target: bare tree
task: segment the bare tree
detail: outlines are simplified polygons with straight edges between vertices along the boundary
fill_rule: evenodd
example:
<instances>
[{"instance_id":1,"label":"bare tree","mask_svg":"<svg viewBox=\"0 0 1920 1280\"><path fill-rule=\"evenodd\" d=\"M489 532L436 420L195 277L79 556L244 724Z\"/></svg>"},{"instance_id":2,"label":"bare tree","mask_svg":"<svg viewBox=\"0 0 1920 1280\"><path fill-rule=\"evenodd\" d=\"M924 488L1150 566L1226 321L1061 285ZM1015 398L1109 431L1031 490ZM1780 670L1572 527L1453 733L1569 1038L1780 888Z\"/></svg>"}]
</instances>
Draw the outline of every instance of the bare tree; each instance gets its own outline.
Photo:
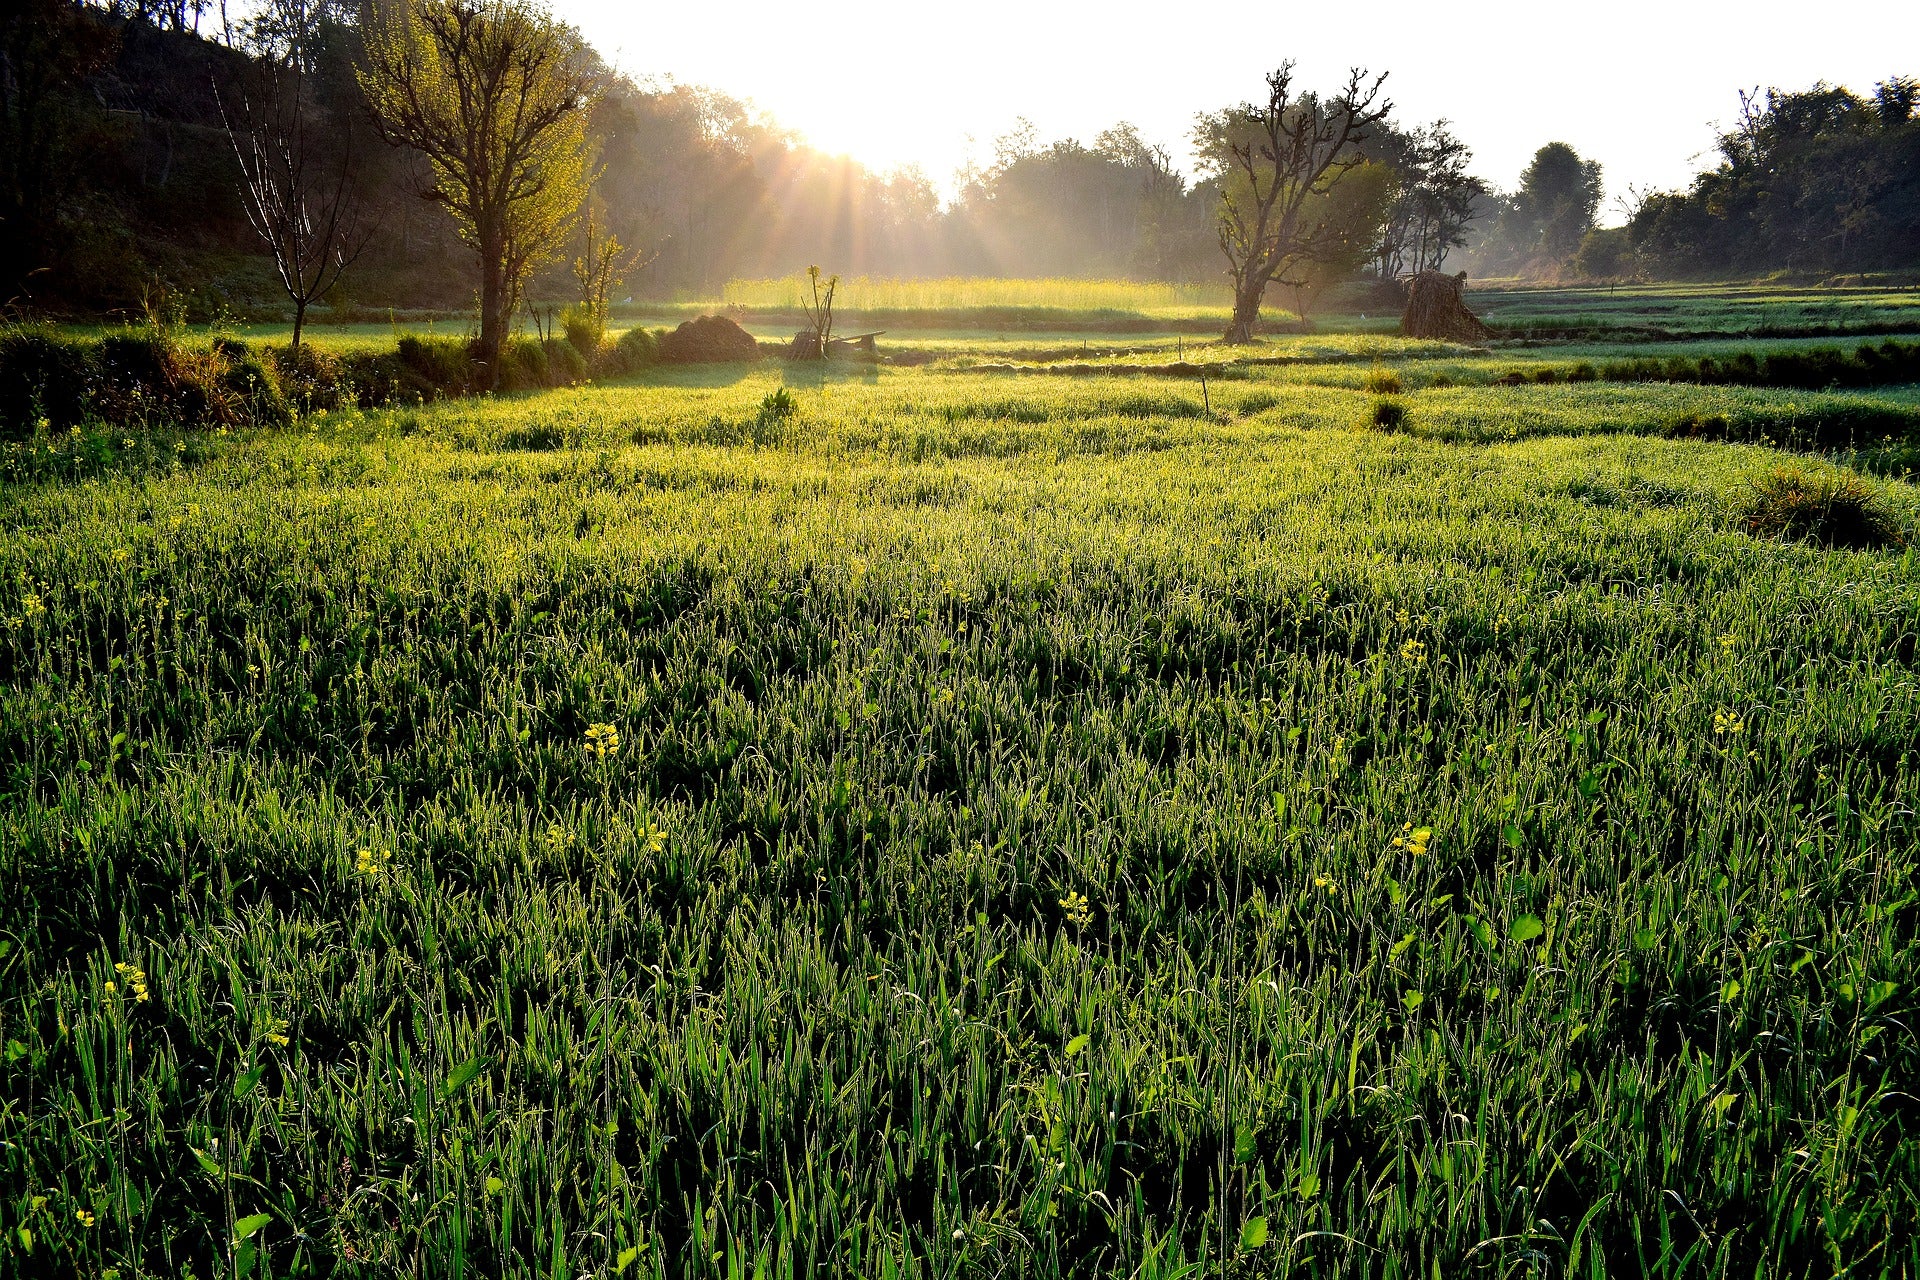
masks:
<instances>
[{"instance_id":1,"label":"bare tree","mask_svg":"<svg viewBox=\"0 0 1920 1280\"><path fill-rule=\"evenodd\" d=\"M262 66L254 94L242 91L233 113L215 87L223 122L240 167L242 201L251 224L271 253L280 283L294 306L293 349L299 349L308 308L333 288L370 243L375 227L366 219L350 183L352 155L351 130L346 131L334 163L328 166L312 136L311 113L304 94L304 74L297 63Z\"/></svg>"},{"instance_id":2,"label":"bare tree","mask_svg":"<svg viewBox=\"0 0 1920 1280\"><path fill-rule=\"evenodd\" d=\"M1370 127L1388 115L1392 105L1380 97L1386 74L1369 79L1363 69L1353 68L1343 90L1330 100L1293 92L1291 59L1266 76L1269 98L1201 117L1194 137L1204 167L1220 182L1221 198L1217 222L1219 246L1227 259L1234 288L1234 310L1224 341L1250 343L1267 285L1295 264L1312 260L1336 241L1344 247L1351 238L1351 229L1335 223L1336 206L1324 199L1352 169L1366 162L1358 147Z\"/></svg>"}]
</instances>

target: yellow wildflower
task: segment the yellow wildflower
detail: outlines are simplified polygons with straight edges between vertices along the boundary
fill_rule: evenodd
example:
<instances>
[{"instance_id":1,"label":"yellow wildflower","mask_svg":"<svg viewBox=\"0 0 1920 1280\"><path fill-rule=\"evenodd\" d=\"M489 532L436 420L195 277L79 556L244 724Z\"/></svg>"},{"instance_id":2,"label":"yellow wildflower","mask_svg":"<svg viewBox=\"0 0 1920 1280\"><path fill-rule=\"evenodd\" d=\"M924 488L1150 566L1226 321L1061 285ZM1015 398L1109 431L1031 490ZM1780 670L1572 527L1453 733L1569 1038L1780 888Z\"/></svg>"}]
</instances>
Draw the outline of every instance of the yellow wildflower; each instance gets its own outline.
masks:
<instances>
[{"instance_id":1,"label":"yellow wildflower","mask_svg":"<svg viewBox=\"0 0 1920 1280\"><path fill-rule=\"evenodd\" d=\"M550 852L557 853L565 852L573 844L573 836L571 832L555 823L548 828L545 839Z\"/></svg>"},{"instance_id":2,"label":"yellow wildflower","mask_svg":"<svg viewBox=\"0 0 1920 1280\"><path fill-rule=\"evenodd\" d=\"M618 754L620 742L618 730L612 724L595 722L589 725L585 734L585 747L588 753L599 759Z\"/></svg>"},{"instance_id":3,"label":"yellow wildflower","mask_svg":"<svg viewBox=\"0 0 1920 1280\"><path fill-rule=\"evenodd\" d=\"M1717 638L1719 643L1723 650L1732 650L1735 646L1737 642L1737 638L1732 632L1720 633Z\"/></svg>"},{"instance_id":4,"label":"yellow wildflower","mask_svg":"<svg viewBox=\"0 0 1920 1280\"><path fill-rule=\"evenodd\" d=\"M1744 720L1735 712L1723 709L1715 712L1713 723L1715 734L1723 736L1743 732L1745 727Z\"/></svg>"},{"instance_id":5,"label":"yellow wildflower","mask_svg":"<svg viewBox=\"0 0 1920 1280\"><path fill-rule=\"evenodd\" d=\"M668 840L668 834L665 830L649 825L644 834L647 846L647 851L652 854L657 854L665 848Z\"/></svg>"},{"instance_id":6,"label":"yellow wildflower","mask_svg":"<svg viewBox=\"0 0 1920 1280\"><path fill-rule=\"evenodd\" d=\"M149 1002L147 975L140 967L125 962L118 962L114 967L127 983L135 1001L141 1003ZM109 980L107 990L112 993L117 990L117 985Z\"/></svg>"},{"instance_id":7,"label":"yellow wildflower","mask_svg":"<svg viewBox=\"0 0 1920 1280\"><path fill-rule=\"evenodd\" d=\"M83 1228L91 1228L95 1222L95 1215L86 1209L76 1209L75 1216Z\"/></svg>"},{"instance_id":8,"label":"yellow wildflower","mask_svg":"<svg viewBox=\"0 0 1920 1280\"><path fill-rule=\"evenodd\" d=\"M1058 903L1063 910L1066 922L1077 928L1083 928L1092 922L1093 911L1089 902L1085 896L1070 890Z\"/></svg>"},{"instance_id":9,"label":"yellow wildflower","mask_svg":"<svg viewBox=\"0 0 1920 1280\"><path fill-rule=\"evenodd\" d=\"M1423 642L1416 640L1408 640L1400 647L1400 656L1405 660L1415 665L1423 664L1427 657L1427 649Z\"/></svg>"},{"instance_id":10,"label":"yellow wildflower","mask_svg":"<svg viewBox=\"0 0 1920 1280\"><path fill-rule=\"evenodd\" d=\"M269 1044L283 1047L290 1044L290 1039L286 1033L290 1027L286 1020L269 1017L267 1025L267 1033L265 1038Z\"/></svg>"},{"instance_id":11,"label":"yellow wildflower","mask_svg":"<svg viewBox=\"0 0 1920 1280\"><path fill-rule=\"evenodd\" d=\"M371 877L376 877L388 870L392 859L392 852L382 849L361 848L357 855L355 868L358 873Z\"/></svg>"}]
</instances>

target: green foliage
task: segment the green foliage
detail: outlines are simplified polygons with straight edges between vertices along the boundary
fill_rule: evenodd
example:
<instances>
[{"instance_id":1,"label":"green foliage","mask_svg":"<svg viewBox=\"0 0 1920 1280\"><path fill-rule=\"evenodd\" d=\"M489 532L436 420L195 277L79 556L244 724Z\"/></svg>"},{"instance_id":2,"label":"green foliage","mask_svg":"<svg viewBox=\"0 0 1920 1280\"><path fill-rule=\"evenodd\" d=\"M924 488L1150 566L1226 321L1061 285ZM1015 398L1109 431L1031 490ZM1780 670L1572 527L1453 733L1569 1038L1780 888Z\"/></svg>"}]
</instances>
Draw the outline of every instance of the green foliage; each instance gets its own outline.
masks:
<instances>
[{"instance_id":1,"label":"green foliage","mask_svg":"<svg viewBox=\"0 0 1920 1280\"><path fill-rule=\"evenodd\" d=\"M605 325L602 317L592 306L576 304L567 308L561 318L565 339L583 359L591 359L600 349L604 340Z\"/></svg>"},{"instance_id":2,"label":"green foliage","mask_svg":"<svg viewBox=\"0 0 1920 1280\"><path fill-rule=\"evenodd\" d=\"M659 362L659 334L640 326L636 326L625 331L610 344L603 344L593 365L593 372L609 376L631 375Z\"/></svg>"},{"instance_id":3,"label":"green foliage","mask_svg":"<svg viewBox=\"0 0 1920 1280\"><path fill-rule=\"evenodd\" d=\"M1752 492L1740 513L1746 529L1757 535L1806 539L1832 546L1868 548L1905 546L1906 538L1898 520L1867 482L1851 472L1789 464L1774 467L1752 485Z\"/></svg>"}]
</instances>

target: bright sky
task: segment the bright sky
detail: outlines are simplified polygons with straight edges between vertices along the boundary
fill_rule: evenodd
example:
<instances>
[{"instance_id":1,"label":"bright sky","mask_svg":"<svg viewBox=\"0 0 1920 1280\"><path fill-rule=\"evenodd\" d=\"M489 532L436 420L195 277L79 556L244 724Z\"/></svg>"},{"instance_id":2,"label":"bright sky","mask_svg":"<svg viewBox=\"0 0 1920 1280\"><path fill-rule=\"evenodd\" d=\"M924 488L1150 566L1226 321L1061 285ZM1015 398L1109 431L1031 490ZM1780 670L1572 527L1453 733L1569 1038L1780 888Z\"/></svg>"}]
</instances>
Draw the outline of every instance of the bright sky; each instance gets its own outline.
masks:
<instances>
[{"instance_id":1,"label":"bright sky","mask_svg":"<svg viewBox=\"0 0 1920 1280\"><path fill-rule=\"evenodd\" d=\"M1591 4L1494 0L1450 5L1219 0L1155 5L1016 0L723 0L638 3L633 0L552 0L555 9L625 72L709 86L740 98L821 147L883 170L918 163L943 190L969 154L982 161L1021 115L1035 122L1041 142L1072 136L1086 143L1116 120L1130 120L1187 168L1192 116L1261 93L1263 72L1292 56L1300 85L1332 90L1352 63L1391 72L1387 88L1403 125L1447 117L1475 152L1475 173L1510 188L1538 146L1559 139L1603 165L1610 197L1635 186L1682 187L1711 150L1716 128L1734 120L1742 87L1805 88L1821 78L1862 91L1896 72L1920 76L1920 4L1910 0L1857 0L1831 4L1624 0Z\"/></svg>"}]
</instances>

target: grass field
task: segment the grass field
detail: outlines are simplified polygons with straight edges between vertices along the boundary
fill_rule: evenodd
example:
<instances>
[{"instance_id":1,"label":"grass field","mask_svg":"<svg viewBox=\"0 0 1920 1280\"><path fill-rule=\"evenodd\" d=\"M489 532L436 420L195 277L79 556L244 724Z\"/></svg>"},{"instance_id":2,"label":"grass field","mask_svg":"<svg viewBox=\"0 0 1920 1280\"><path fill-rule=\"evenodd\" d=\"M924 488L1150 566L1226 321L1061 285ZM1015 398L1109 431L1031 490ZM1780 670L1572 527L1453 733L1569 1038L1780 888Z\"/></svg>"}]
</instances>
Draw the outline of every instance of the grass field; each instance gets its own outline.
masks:
<instances>
[{"instance_id":1,"label":"grass field","mask_svg":"<svg viewBox=\"0 0 1920 1280\"><path fill-rule=\"evenodd\" d=\"M1036 377L970 365L1073 356L1071 335L971 335L956 324L921 368L664 368L631 383L306 419L293 431L34 442L0 460L0 1274L439 1276L1912 1276L1920 1273L1920 755L1920 492L1888 464L1920 438L1920 389L1829 392L1671 384L1489 385L1504 369L1587 358L1603 345L1481 351L1340 332L1287 338L1205 384L1152 372ZM1743 513L1776 468L1830 477L1847 464L1906 539L1855 549L1750 534ZM1876 425L1846 456L1791 451L1854 421ZM1725 439L1674 438L1711 419Z\"/></svg>"}]
</instances>

